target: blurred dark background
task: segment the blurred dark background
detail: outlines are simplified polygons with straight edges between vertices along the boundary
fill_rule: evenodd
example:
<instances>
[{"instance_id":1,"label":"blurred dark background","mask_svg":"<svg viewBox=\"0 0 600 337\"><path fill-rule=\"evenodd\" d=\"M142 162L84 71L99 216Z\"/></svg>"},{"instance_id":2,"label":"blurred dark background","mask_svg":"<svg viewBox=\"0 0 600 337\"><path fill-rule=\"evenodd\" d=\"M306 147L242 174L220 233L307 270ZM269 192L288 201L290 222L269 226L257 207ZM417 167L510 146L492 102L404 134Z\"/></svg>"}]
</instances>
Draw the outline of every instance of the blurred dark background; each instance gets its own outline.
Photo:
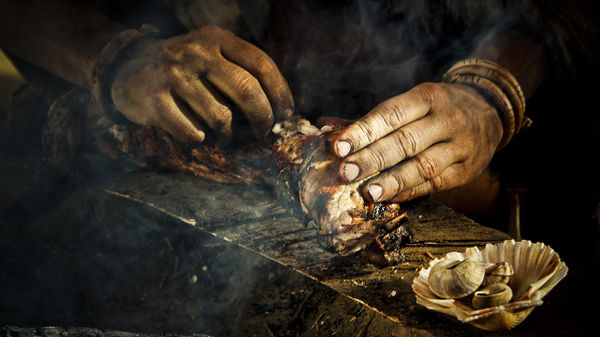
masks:
<instances>
[{"instance_id":1,"label":"blurred dark background","mask_svg":"<svg viewBox=\"0 0 600 337\"><path fill-rule=\"evenodd\" d=\"M41 130L16 130L10 124L19 122L8 117L12 93L26 81L3 54L0 64L0 215L18 203L30 207L39 206L25 222L0 222L0 324L30 325L65 324L180 332L201 331L239 335L263 322L247 318L288 309L278 307L285 299L299 301L312 286L300 278L281 277L280 268L248 257L244 253L205 238L191 230L174 227L156 215L124 210L106 219L95 206L96 199L71 181L53 181L41 162ZM568 63L559 56L551 62L547 77L527 104L527 110L534 122L532 127L518 135L507 148L498 153L485 174L469 186L440 195L439 199L483 224L508 232L511 219L511 202L518 193L520 200L521 238L547 243L558 252L570 268L569 276L550 298L556 304L524 324L531 333L549 317L565 324L563 331L552 325L548 328L561 335L581 331L568 324L594 324L593 310L587 313L580 303L597 299L597 292L587 290L596 285L600 258L600 100L597 5L589 0L578 14L584 17L567 35ZM456 45L439 38L427 42L426 46L442 43L446 48L433 55L419 39L411 38L391 49L392 54L383 53L382 45L394 37L370 38L386 25L375 21L359 27L345 23L347 18L355 18L356 12L334 10L342 2L334 1L310 6L300 2L276 7L280 12L263 42L289 79L299 112L310 116L320 114L359 115L380 100L401 92L424 80L436 80L452 54L466 53L467 45ZM155 237L146 245L103 236L102 225L117 221L123 226L154 222L152 227L134 227L142 232L151 228L182 244L173 251L165 242L163 251L146 252L147 247L162 246L163 237ZM57 81L27 102L42 126L49 105L63 90L64 83ZM360 49L319 54L319 47L326 51L332 41L358 42ZM193 288L195 271L205 268L214 275L208 288ZM142 276L129 273L127 267L144 258L149 259L139 266ZM88 262L97 266L97 275L82 275L82 269ZM227 293L241 290L240 302L227 300ZM150 286L161 289L146 300L142 297ZM173 267L175 258L181 258L190 263L186 267ZM157 271L183 268L162 279ZM409 59L391 72L389 65L401 58ZM164 26L174 32L184 28L167 21ZM231 261L242 261L244 268L224 267ZM441 21L431 32L449 32ZM109 307L116 297L129 306ZM374 29L365 35L357 34L357 29L366 27ZM134 2L137 7L150 8L152 2ZM292 18L284 16L285 6L294 9ZM107 258L122 262L108 269ZM193 309L193 302L203 299L202 308ZM418 16L402 16L403 21L419 20ZM351 85L353 90L338 86L334 88L329 83ZM416 32L402 26L404 37ZM207 308L214 307L215 316L206 316ZM322 39L324 30L335 37ZM205 251L206 255L189 255L194 251ZM114 288L106 287L105 280L112 280ZM143 21L143 15L138 15L131 21ZM317 8L319 15L306 19ZM374 16L368 8L359 12ZM400 75L409 80L394 82ZM139 316L126 316L138 310ZM283 41L294 47L283 48ZM545 35L543 25L537 33ZM156 279L142 277L145 272ZM325 292L323 298L336 297ZM239 280L240 287L230 287Z\"/></svg>"}]
</instances>

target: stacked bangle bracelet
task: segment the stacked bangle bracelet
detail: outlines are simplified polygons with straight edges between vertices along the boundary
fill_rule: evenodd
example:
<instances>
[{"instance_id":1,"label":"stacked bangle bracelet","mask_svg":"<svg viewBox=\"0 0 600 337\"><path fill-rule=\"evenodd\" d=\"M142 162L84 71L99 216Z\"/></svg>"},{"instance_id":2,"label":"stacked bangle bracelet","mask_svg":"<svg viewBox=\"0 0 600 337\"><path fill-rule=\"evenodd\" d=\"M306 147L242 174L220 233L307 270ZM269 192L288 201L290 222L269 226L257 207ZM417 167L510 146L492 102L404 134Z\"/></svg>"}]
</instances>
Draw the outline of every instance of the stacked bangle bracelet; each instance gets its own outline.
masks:
<instances>
[{"instance_id":1,"label":"stacked bangle bracelet","mask_svg":"<svg viewBox=\"0 0 600 337\"><path fill-rule=\"evenodd\" d=\"M525 98L521 87L516 79L509 71L497 64L488 60L476 58L469 58L455 63L443 76L443 81L449 83L458 83L473 86L486 94L500 113L504 130L503 137L497 149L501 149L507 145L515 134L516 134L524 127L529 127L531 124L531 120L525 116Z\"/></svg>"}]
</instances>

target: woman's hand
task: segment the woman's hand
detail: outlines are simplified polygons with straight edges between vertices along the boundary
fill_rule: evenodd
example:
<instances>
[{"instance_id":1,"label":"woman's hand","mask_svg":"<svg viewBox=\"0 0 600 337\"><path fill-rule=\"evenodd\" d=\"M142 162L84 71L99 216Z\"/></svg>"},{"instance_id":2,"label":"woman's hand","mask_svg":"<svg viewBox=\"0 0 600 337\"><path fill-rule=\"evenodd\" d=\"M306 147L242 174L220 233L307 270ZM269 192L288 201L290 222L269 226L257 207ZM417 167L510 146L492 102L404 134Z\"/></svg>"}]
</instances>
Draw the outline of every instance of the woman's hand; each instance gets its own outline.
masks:
<instances>
[{"instance_id":1,"label":"woman's hand","mask_svg":"<svg viewBox=\"0 0 600 337\"><path fill-rule=\"evenodd\" d=\"M293 113L294 105L292 95L286 81L271 58L261 50L231 33L215 26L207 26L176 37L160 40L151 40L136 47L126 61L118 67L111 91L114 104L129 120L135 123L162 128L183 142L202 142L209 128L222 140L228 141L232 136L232 122L234 111L240 111L249 123L258 138L268 134L275 120L285 119Z\"/></svg>"},{"instance_id":2,"label":"woman's hand","mask_svg":"<svg viewBox=\"0 0 600 337\"><path fill-rule=\"evenodd\" d=\"M352 181L374 176L364 183L363 193L369 200L402 202L434 192L450 189L467 183L481 173L489 163L502 137L502 123L495 109L473 88L458 84L434 83L424 83L401 95L392 98L380 104L361 119L333 136L333 147L337 155L344 158L339 168L340 176L344 181Z\"/></svg>"}]
</instances>

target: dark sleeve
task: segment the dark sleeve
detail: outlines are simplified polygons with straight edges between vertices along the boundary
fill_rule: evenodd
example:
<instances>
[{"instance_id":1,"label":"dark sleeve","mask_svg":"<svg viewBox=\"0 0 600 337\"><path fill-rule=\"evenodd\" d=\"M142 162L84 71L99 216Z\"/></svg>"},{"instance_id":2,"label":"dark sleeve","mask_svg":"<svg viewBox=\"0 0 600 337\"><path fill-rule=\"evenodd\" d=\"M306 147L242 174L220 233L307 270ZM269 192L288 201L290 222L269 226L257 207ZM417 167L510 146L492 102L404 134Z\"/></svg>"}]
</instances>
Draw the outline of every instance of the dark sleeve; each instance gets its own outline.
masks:
<instances>
[{"instance_id":1,"label":"dark sleeve","mask_svg":"<svg viewBox=\"0 0 600 337\"><path fill-rule=\"evenodd\" d=\"M145 1L135 0L120 1L116 0L91 0L87 4L112 20L130 28L135 28L139 27L144 23L149 23L159 28L162 36L170 36L182 33L186 30L178 22L171 9L161 0L149 0ZM8 52L5 52L11 61L22 76L26 81L36 83L43 86L48 85L70 87L69 83L15 56Z\"/></svg>"},{"instance_id":2,"label":"dark sleeve","mask_svg":"<svg viewBox=\"0 0 600 337\"><path fill-rule=\"evenodd\" d=\"M131 28L136 28L145 23L149 23L157 27L163 36L171 36L185 32L185 29L177 19L171 7L166 4L164 0L127 0L123 1L115 0L93 0L89 3L100 12L113 20Z\"/></svg>"},{"instance_id":3,"label":"dark sleeve","mask_svg":"<svg viewBox=\"0 0 600 337\"><path fill-rule=\"evenodd\" d=\"M492 1L498 4L488 9L486 14L478 13L480 18L494 26L495 33L504 31L513 34L527 36L541 45L548 62L548 72L554 75L559 75L581 71L580 66L590 63L597 63L595 57L598 53L599 43L598 2L591 0L557 0L553 1L535 0L511 0L509 1Z\"/></svg>"}]
</instances>

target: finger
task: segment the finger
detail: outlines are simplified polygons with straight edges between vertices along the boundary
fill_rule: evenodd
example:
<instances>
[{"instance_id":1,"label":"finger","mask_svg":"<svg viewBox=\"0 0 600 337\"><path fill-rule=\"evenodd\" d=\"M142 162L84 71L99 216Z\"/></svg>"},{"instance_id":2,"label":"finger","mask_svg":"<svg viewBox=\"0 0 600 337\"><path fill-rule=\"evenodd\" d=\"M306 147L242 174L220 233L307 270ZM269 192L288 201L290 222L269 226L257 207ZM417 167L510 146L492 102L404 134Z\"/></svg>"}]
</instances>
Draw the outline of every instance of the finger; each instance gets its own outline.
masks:
<instances>
[{"instance_id":1,"label":"finger","mask_svg":"<svg viewBox=\"0 0 600 337\"><path fill-rule=\"evenodd\" d=\"M429 112L430 106L429 101L426 96L421 94L421 90L416 88L401 95L392 98L378 105L365 116L348 127L335 135L335 148L337 156L344 157L365 147L395 130L407 124L423 117Z\"/></svg>"},{"instance_id":2,"label":"finger","mask_svg":"<svg viewBox=\"0 0 600 337\"><path fill-rule=\"evenodd\" d=\"M465 151L453 143L444 142L436 144L425 150L414 157L379 175L368 181L363 188L363 192L366 197L374 201L383 201L393 199L397 194L437 177L447 168L453 164L462 161L466 156Z\"/></svg>"},{"instance_id":3,"label":"finger","mask_svg":"<svg viewBox=\"0 0 600 337\"><path fill-rule=\"evenodd\" d=\"M160 120L153 121L153 125L164 129L170 134L180 141L187 143L199 143L204 141L205 133L199 122L192 117L192 112L186 111L186 108L176 102L172 95L168 94L165 94L160 97L160 103L156 105L161 111L157 115L161 116Z\"/></svg>"},{"instance_id":4,"label":"finger","mask_svg":"<svg viewBox=\"0 0 600 337\"><path fill-rule=\"evenodd\" d=\"M266 53L252 44L232 34L227 34L230 35L231 43L222 43L222 50L223 56L232 62L240 66L248 71L257 78L268 98L271 103L276 120L284 120L290 117L294 111L294 104L293 97L287 82L275 63Z\"/></svg>"},{"instance_id":5,"label":"finger","mask_svg":"<svg viewBox=\"0 0 600 337\"><path fill-rule=\"evenodd\" d=\"M177 81L175 84L176 93L188 104L195 114L201 118L221 139L228 140L232 139L232 120L233 114L231 110L226 104L222 96L208 84L203 83L200 79L187 79L189 80Z\"/></svg>"},{"instance_id":6,"label":"finger","mask_svg":"<svg viewBox=\"0 0 600 337\"><path fill-rule=\"evenodd\" d=\"M454 164L442 172L439 176L397 194L391 201L401 203L399 202L404 202L423 196L429 195L433 193L454 188L463 185L466 181L462 172L461 164Z\"/></svg>"},{"instance_id":7,"label":"finger","mask_svg":"<svg viewBox=\"0 0 600 337\"><path fill-rule=\"evenodd\" d=\"M224 59L218 62L218 64L210 69L207 74L208 80L237 105L250 123L256 136L264 136L268 134L274 122L274 118L269 101L260 84L257 79L244 69Z\"/></svg>"},{"instance_id":8,"label":"finger","mask_svg":"<svg viewBox=\"0 0 600 337\"><path fill-rule=\"evenodd\" d=\"M436 123L435 119L431 117L425 117L411 123L395 131L370 145L347 157L340 165L340 177L347 181L351 181L359 179L363 179L393 166L405 159L416 155L434 144L447 140L451 134L446 129L442 123Z\"/></svg>"}]
</instances>

